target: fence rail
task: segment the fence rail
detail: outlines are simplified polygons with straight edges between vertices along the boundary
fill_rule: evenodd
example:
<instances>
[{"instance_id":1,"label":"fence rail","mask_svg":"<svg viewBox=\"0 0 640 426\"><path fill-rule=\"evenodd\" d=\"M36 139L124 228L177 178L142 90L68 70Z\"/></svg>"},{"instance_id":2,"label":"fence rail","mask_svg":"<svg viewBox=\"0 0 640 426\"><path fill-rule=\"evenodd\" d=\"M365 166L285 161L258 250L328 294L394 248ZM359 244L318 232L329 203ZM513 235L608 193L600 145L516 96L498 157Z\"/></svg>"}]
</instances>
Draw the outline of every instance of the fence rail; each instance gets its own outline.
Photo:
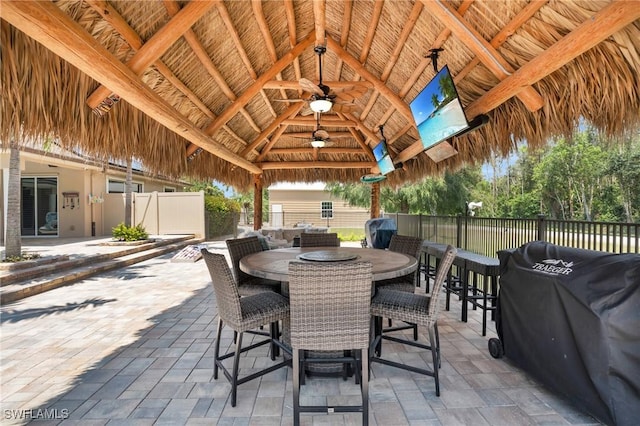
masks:
<instances>
[{"instance_id":1,"label":"fence rail","mask_svg":"<svg viewBox=\"0 0 640 426\"><path fill-rule=\"evenodd\" d=\"M518 247L528 242L539 240L565 246L615 253L640 253L640 223L593 222L550 219L542 215L532 219L492 218L465 216L439 216L392 213L383 216L395 219L400 234L418 236L424 239L452 245L479 254L495 257L498 250ZM318 211L293 211L289 212L269 212L268 219L276 218L287 226L298 224L329 227L332 232L337 232L357 238L364 238L364 225L368 217L363 217L363 213L340 212L334 211L331 218L321 218Z\"/></svg>"},{"instance_id":2,"label":"fence rail","mask_svg":"<svg viewBox=\"0 0 640 426\"><path fill-rule=\"evenodd\" d=\"M453 245L470 251L489 256L495 256L498 250L517 247L530 241L539 240L565 246L615 253L640 253L640 223L591 222L585 221L572 221L549 219L542 215L535 219L488 218L465 216L430 216L401 214L385 214L385 216L396 219L399 233L419 236L425 239Z\"/></svg>"}]
</instances>

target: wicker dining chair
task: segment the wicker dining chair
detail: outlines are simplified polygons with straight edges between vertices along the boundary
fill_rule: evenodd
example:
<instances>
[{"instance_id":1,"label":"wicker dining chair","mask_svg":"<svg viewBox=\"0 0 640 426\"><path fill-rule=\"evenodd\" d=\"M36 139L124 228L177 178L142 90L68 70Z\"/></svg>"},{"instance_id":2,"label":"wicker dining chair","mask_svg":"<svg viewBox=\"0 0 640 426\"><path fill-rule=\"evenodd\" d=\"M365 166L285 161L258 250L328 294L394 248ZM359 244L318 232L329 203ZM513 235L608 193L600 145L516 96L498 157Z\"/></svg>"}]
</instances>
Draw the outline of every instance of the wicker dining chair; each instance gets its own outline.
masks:
<instances>
[{"instance_id":1,"label":"wicker dining chair","mask_svg":"<svg viewBox=\"0 0 640 426\"><path fill-rule=\"evenodd\" d=\"M408 255L413 257L420 261L423 241L423 239L417 237L394 234L391 238L388 250ZM420 265L413 273L401 277L379 281L375 282L376 289L389 289L409 292L413 293L419 284Z\"/></svg>"},{"instance_id":2,"label":"wicker dining chair","mask_svg":"<svg viewBox=\"0 0 640 426\"><path fill-rule=\"evenodd\" d=\"M313 263L291 262L289 266L290 336L293 360L293 391L294 425L299 425L301 412L361 412L363 416L363 425L368 425L368 350L370 339L370 307L372 288L372 262L349 262ZM307 363L344 363L353 364L356 377L361 386L362 406L300 406L300 393L301 379ZM313 353L308 351L334 351L343 356L331 357L321 356L313 357Z\"/></svg>"},{"instance_id":3,"label":"wicker dining chair","mask_svg":"<svg viewBox=\"0 0 640 426\"><path fill-rule=\"evenodd\" d=\"M218 379L218 369L221 369L231 384L231 406L235 408L237 395L237 386L285 366L291 365L290 359L288 359L241 378L238 377L240 354L263 345L270 344L271 360L275 361L276 347L288 352L287 348L280 343L278 321L288 320L289 314L289 301L280 294L270 291L248 296L240 296L237 285L224 255L210 252L203 248L201 252L210 273L214 289L219 316L215 343L214 358L214 379ZM264 325L269 325L269 338L254 343L246 347L242 348L243 333ZM235 351L220 355L220 343L222 330L225 325L229 327L234 331L235 344ZM230 357L234 358L231 373L222 362Z\"/></svg>"},{"instance_id":4,"label":"wicker dining chair","mask_svg":"<svg viewBox=\"0 0 640 426\"><path fill-rule=\"evenodd\" d=\"M423 239L418 237L393 234L391 238L388 250L408 255L414 257L420 262L422 249ZM376 290L387 289L402 291L414 293L420 282L420 264L414 273L399 277L375 282L375 286ZM413 329L414 340L418 341L418 332L417 325L413 324L392 327L392 320L388 319L389 327L383 331L388 332L409 329Z\"/></svg>"},{"instance_id":5,"label":"wicker dining chair","mask_svg":"<svg viewBox=\"0 0 640 426\"><path fill-rule=\"evenodd\" d=\"M375 336L371 346L371 362L377 362L414 372L434 377L435 381L436 395L440 395L438 370L441 363L439 337L437 326L437 321L440 309L440 304L439 296L450 268L457 253L457 249L449 244L439 264L431 294L417 294L394 290L383 289L377 292L371 302L371 314L374 318L375 328ZM382 358L381 343L383 339L430 350L432 355L433 368L430 370ZM428 330L429 345L382 333L382 318L389 318L423 326Z\"/></svg>"},{"instance_id":6,"label":"wicker dining chair","mask_svg":"<svg viewBox=\"0 0 640 426\"><path fill-rule=\"evenodd\" d=\"M247 296L265 292L280 292L281 282L252 276L241 271L239 264L241 259L245 256L255 253L263 251L262 245L256 235L248 237L235 239L227 239L226 243L231 260L233 269L233 274L237 282L239 291L241 296Z\"/></svg>"},{"instance_id":7,"label":"wicker dining chair","mask_svg":"<svg viewBox=\"0 0 640 426\"><path fill-rule=\"evenodd\" d=\"M311 247L340 247L340 242L337 233L308 233L304 232L300 234L300 248Z\"/></svg>"}]
</instances>

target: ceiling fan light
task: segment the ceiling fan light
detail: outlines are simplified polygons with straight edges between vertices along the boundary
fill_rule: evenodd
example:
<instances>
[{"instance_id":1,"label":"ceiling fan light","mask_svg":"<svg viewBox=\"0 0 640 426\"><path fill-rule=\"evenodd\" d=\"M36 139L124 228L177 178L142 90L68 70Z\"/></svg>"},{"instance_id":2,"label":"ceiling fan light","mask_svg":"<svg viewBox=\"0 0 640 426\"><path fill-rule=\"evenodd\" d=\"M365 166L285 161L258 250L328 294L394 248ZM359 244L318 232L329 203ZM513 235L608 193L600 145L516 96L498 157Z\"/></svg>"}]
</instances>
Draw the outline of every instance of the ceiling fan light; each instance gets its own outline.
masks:
<instances>
[{"instance_id":1,"label":"ceiling fan light","mask_svg":"<svg viewBox=\"0 0 640 426\"><path fill-rule=\"evenodd\" d=\"M309 105L312 111L316 113L324 113L329 112L332 106L332 102L326 99L316 99L311 101Z\"/></svg>"},{"instance_id":2,"label":"ceiling fan light","mask_svg":"<svg viewBox=\"0 0 640 426\"><path fill-rule=\"evenodd\" d=\"M325 145L325 141L323 140L312 140L311 142L311 146L315 148L323 148Z\"/></svg>"}]
</instances>

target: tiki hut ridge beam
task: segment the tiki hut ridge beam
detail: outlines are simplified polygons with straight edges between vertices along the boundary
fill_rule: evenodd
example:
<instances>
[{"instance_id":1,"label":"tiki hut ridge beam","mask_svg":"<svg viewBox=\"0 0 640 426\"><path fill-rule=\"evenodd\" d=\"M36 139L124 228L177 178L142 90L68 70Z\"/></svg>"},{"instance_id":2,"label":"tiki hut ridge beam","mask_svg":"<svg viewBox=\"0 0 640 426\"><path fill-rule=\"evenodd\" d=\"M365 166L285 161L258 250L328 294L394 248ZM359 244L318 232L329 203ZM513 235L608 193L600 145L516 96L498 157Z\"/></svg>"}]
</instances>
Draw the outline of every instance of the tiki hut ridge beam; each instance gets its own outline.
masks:
<instances>
[{"instance_id":1,"label":"tiki hut ridge beam","mask_svg":"<svg viewBox=\"0 0 640 426\"><path fill-rule=\"evenodd\" d=\"M326 30L326 4L325 0L314 0L313 3L313 10L315 31L316 45L324 45L324 41Z\"/></svg>"},{"instance_id":2,"label":"tiki hut ridge beam","mask_svg":"<svg viewBox=\"0 0 640 426\"><path fill-rule=\"evenodd\" d=\"M464 18L455 11L438 0L433 1L421 0L428 10L448 28L470 49L475 53L477 58L500 80L504 80L515 71L507 61L499 54L495 48L470 26L465 23ZM544 101L538 92L532 86L526 86L516 95L527 107L532 112L537 111L544 105Z\"/></svg>"},{"instance_id":3,"label":"tiki hut ridge beam","mask_svg":"<svg viewBox=\"0 0 640 426\"><path fill-rule=\"evenodd\" d=\"M220 0L205 0L207 1L190 2L163 27L146 43L140 48L126 64L136 75L140 75L153 63L161 57L163 53L199 19L208 11ZM113 92L108 88L101 85L87 98L87 103L93 110L107 97Z\"/></svg>"},{"instance_id":4,"label":"tiki hut ridge beam","mask_svg":"<svg viewBox=\"0 0 640 426\"><path fill-rule=\"evenodd\" d=\"M326 161L322 162L318 161L289 161L287 162L271 162L255 163L260 166L262 170L275 170L284 169L284 170L301 169L368 169L376 166L375 162L359 162L353 161L349 162L345 161L344 162L336 161Z\"/></svg>"},{"instance_id":5,"label":"tiki hut ridge beam","mask_svg":"<svg viewBox=\"0 0 640 426\"><path fill-rule=\"evenodd\" d=\"M522 87L530 86L565 65L572 60L600 43L616 32L640 18L640 10L636 2L626 1L614 1L581 24L571 32L515 72L467 107L466 112L468 118L472 119L481 114L489 112L501 105L520 91ZM395 160L399 162L404 162L420 154L423 150L422 143L418 140L401 152Z\"/></svg>"},{"instance_id":6,"label":"tiki hut ridge beam","mask_svg":"<svg viewBox=\"0 0 640 426\"><path fill-rule=\"evenodd\" d=\"M185 118L179 114L157 94L150 89L133 71L123 64L53 3L44 2L4 1L0 10L0 17L106 87L112 88L115 92L124 94L124 99L133 106L174 132L222 159L237 165L253 173L262 173L258 167L215 142Z\"/></svg>"},{"instance_id":7,"label":"tiki hut ridge beam","mask_svg":"<svg viewBox=\"0 0 640 426\"><path fill-rule=\"evenodd\" d=\"M373 83L366 81L323 81L324 84L330 87L333 91L338 92L342 90L349 90L355 87L367 90L373 88ZM273 80L265 83L263 87L266 89L277 89L302 90L299 81L273 81Z\"/></svg>"}]
</instances>

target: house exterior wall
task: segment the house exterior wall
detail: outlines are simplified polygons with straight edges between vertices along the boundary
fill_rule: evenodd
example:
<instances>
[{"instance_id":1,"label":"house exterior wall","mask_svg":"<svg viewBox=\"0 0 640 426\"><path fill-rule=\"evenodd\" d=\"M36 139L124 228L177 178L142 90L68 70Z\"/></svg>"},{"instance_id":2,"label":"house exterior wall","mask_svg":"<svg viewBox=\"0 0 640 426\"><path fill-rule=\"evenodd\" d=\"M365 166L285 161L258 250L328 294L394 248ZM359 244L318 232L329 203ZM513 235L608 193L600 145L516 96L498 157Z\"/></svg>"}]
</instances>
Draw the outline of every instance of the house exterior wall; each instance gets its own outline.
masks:
<instances>
[{"instance_id":1,"label":"house exterior wall","mask_svg":"<svg viewBox=\"0 0 640 426\"><path fill-rule=\"evenodd\" d=\"M21 152L21 177L55 177L57 181L57 235L53 234L52 238L80 237L101 236L111 236L113 227L124 221L124 194L107 194L108 179L125 181L125 172L109 169L105 171L100 167L86 162L64 158L59 155L36 154L32 152ZM204 197L201 193L165 192L166 187L179 192L182 188L180 183L157 179L134 173L133 181L141 184L145 192L158 192L161 196L155 196L153 212L147 211L146 223L153 224L153 230L147 230L152 234L158 234L161 229L163 233L204 235ZM7 183L9 163L9 151L0 152L0 163L2 167L0 178L0 210L2 217L0 228L3 245L6 226ZM65 199L65 194L78 193L72 204ZM147 198L153 197L148 193ZM142 218L142 213L137 214Z\"/></svg>"},{"instance_id":2,"label":"house exterior wall","mask_svg":"<svg viewBox=\"0 0 640 426\"><path fill-rule=\"evenodd\" d=\"M269 188L269 212L273 211L272 205L277 204L282 205L283 227L291 227L302 222L315 226L324 226L332 228L345 228L360 227L371 217L368 209L350 206L346 201L334 196L324 189L324 184L316 184L310 185L296 184L289 186L274 186ZM332 202L333 218L327 218L322 217L322 202Z\"/></svg>"}]
</instances>

